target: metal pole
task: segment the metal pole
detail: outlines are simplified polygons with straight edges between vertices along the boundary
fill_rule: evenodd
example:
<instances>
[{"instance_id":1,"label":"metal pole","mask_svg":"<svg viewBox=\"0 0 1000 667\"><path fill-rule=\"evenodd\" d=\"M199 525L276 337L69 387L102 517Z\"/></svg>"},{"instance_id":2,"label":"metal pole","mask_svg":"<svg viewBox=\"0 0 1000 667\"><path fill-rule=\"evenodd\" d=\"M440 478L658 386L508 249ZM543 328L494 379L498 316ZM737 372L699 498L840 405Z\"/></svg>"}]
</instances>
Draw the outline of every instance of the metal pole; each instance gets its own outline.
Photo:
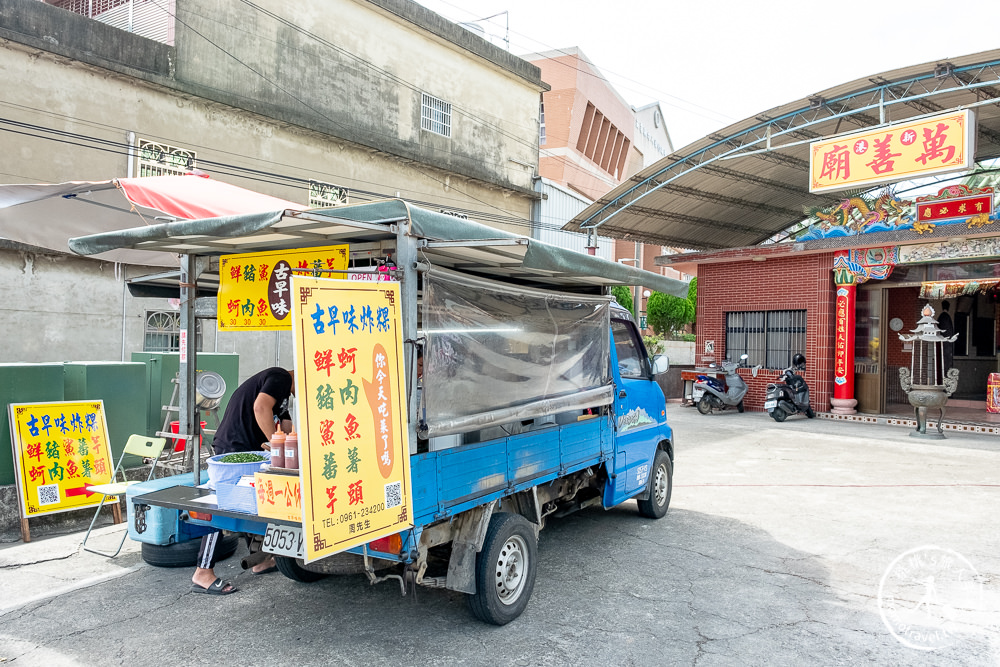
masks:
<instances>
[{"instance_id":1,"label":"metal pole","mask_svg":"<svg viewBox=\"0 0 1000 667\"><path fill-rule=\"evenodd\" d=\"M121 274L123 287L122 304L122 338L121 361L126 362L126 326L127 320L126 307L127 291L128 293L127 282L127 278L126 274L128 265L122 264Z\"/></svg>"},{"instance_id":2,"label":"metal pole","mask_svg":"<svg viewBox=\"0 0 1000 667\"><path fill-rule=\"evenodd\" d=\"M179 358L179 433L187 436L186 447L191 454L193 486L200 486L201 449L200 442L200 425L197 412L195 387L197 363L197 341L195 312L196 284L199 273L197 257L189 254L181 255L180 280L180 335Z\"/></svg>"},{"instance_id":3,"label":"metal pole","mask_svg":"<svg viewBox=\"0 0 1000 667\"><path fill-rule=\"evenodd\" d=\"M417 284L418 278L417 263L416 238L408 235L410 222L408 218L397 223L396 254L397 267L402 270L400 289L402 324L402 337L404 341L415 341L417 337ZM407 398L409 453L415 455L417 446L417 436L416 427L418 415L418 406L415 397L416 382L406 383L410 388L410 394ZM415 345L404 345L404 367L407 373L416 368Z\"/></svg>"}]
</instances>

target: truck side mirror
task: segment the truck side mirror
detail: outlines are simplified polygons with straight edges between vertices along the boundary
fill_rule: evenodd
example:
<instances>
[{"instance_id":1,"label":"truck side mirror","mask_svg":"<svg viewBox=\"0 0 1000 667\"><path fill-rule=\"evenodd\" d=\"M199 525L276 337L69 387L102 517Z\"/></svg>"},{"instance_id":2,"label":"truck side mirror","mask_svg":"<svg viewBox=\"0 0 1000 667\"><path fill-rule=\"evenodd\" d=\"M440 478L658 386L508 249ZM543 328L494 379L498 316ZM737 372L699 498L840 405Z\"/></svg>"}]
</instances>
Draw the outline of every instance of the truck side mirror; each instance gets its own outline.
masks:
<instances>
[{"instance_id":1,"label":"truck side mirror","mask_svg":"<svg viewBox=\"0 0 1000 667\"><path fill-rule=\"evenodd\" d=\"M669 370L669 360L668 356L664 354L654 356L652 367L653 376L665 373Z\"/></svg>"}]
</instances>

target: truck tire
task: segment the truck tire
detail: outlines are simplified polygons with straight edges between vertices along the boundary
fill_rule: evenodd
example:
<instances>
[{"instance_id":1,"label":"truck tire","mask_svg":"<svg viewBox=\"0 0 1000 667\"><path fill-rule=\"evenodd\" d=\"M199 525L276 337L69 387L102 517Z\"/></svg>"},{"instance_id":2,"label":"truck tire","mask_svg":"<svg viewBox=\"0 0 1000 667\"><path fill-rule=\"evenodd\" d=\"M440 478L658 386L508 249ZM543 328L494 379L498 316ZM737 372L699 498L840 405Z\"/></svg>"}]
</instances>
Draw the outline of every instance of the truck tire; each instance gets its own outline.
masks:
<instances>
[{"instance_id":1,"label":"truck tire","mask_svg":"<svg viewBox=\"0 0 1000 667\"><path fill-rule=\"evenodd\" d=\"M278 570L287 577L295 581L303 583L312 583L326 577L326 574L311 571L304 568L299 564L298 559L281 556L275 556L276 565Z\"/></svg>"},{"instance_id":2,"label":"truck tire","mask_svg":"<svg viewBox=\"0 0 1000 667\"><path fill-rule=\"evenodd\" d=\"M496 625L504 625L517 618L526 607L532 593L536 575L537 544L534 528L522 515L509 513L497 513L492 516L482 548L476 558L476 593L469 596L469 604L472 612L479 620Z\"/></svg>"},{"instance_id":3,"label":"truck tire","mask_svg":"<svg viewBox=\"0 0 1000 667\"><path fill-rule=\"evenodd\" d=\"M185 541L168 545L159 545L143 543L141 547L141 556L144 562L152 566L169 568L182 567L193 567L197 565L201 541L200 537ZM238 534L223 533L216 546L216 559L220 561L228 558L234 554L239 545L240 540Z\"/></svg>"},{"instance_id":4,"label":"truck tire","mask_svg":"<svg viewBox=\"0 0 1000 667\"><path fill-rule=\"evenodd\" d=\"M649 499L639 498L637 502L639 514L647 518L658 519L663 517L668 510L672 492L672 466L668 454L662 450L657 450L651 474Z\"/></svg>"},{"instance_id":5,"label":"truck tire","mask_svg":"<svg viewBox=\"0 0 1000 667\"><path fill-rule=\"evenodd\" d=\"M709 394L705 393L701 398L697 404L698 411L703 415L709 415L712 411L712 403Z\"/></svg>"}]
</instances>

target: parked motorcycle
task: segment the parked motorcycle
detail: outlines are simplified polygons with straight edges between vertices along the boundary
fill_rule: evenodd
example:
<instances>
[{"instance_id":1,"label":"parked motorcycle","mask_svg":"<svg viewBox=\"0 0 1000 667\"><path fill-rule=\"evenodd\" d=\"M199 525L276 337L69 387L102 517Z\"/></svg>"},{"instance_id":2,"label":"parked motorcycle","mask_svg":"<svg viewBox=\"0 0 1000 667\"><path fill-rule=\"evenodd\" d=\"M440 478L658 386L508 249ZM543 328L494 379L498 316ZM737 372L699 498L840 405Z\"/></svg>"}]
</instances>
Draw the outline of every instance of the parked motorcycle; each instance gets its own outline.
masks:
<instances>
[{"instance_id":1,"label":"parked motorcycle","mask_svg":"<svg viewBox=\"0 0 1000 667\"><path fill-rule=\"evenodd\" d=\"M797 371L804 370L806 362L805 356L801 354L795 354L792 360L792 366L784 370L779 382L768 384L764 404L765 409L776 422L783 422L787 416L799 413L805 414L807 418L815 418L815 413L810 404L808 385Z\"/></svg>"},{"instance_id":2,"label":"parked motorcycle","mask_svg":"<svg viewBox=\"0 0 1000 667\"><path fill-rule=\"evenodd\" d=\"M700 413L705 415L709 414L715 409L721 410L735 406L738 412L742 413L745 409L743 399L747 391L748 387L736 370L739 367L745 367L748 355L743 354L738 362L723 362L721 368L725 375L725 381L723 382L714 377L702 374L697 375L693 388L692 399L696 404Z\"/></svg>"}]
</instances>

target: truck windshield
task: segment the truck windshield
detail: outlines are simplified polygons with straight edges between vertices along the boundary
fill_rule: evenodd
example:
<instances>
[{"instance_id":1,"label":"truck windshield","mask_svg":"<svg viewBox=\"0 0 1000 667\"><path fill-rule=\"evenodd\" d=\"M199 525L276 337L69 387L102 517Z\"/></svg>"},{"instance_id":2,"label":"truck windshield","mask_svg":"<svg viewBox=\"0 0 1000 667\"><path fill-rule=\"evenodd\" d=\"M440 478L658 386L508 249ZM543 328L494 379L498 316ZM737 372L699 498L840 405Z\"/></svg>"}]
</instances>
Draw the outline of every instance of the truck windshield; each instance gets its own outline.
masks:
<instances>
[{"instance_id":1,"label":"truck windshield","mask_svg":"<svg viewBox=\"0 0 1000 667\"><path fill-rule=\"evenodd\" d=\"M641 342L637 340L634 328L628 321L613 319L611 323L612 332L618 363L619 373L622 377L635 378L641 378L646 377L645 366L645 358L640 349Z\"/></svg>"}]
</instances>

